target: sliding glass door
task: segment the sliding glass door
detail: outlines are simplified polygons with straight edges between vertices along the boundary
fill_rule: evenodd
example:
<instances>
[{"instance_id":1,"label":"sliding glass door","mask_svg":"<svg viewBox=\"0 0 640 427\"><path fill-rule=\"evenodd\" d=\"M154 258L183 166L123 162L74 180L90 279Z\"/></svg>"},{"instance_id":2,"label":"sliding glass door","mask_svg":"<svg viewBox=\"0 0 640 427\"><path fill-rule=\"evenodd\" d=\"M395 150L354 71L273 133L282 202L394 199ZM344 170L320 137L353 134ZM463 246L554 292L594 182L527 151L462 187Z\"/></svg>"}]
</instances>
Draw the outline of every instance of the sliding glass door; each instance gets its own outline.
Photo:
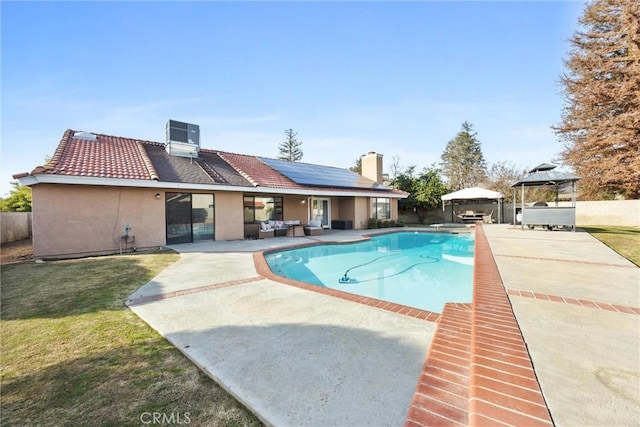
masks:
<instances>
[{"instance_id":1,"label":"sliding glass door","mask_svg":"<svg viewBox=\"0 0 640 427\"><path fill-rule=\"evenodd\" d=\"M166 201L166 232L167 244L190 243L195 241L210 240L214 240L214 198L213 194L199 194L167 192L165 197Z\"/></svg>"},{"instance_id":2,"label":"sliding glass door","mask_svg":"<svg viewBox=\"0 0 640 427\"><path fill-rule=\"evenodd\" d=\"M193 241L214 240L214 200L212 194L192 194L192 219Z\"/></svg>"}]
</instances>

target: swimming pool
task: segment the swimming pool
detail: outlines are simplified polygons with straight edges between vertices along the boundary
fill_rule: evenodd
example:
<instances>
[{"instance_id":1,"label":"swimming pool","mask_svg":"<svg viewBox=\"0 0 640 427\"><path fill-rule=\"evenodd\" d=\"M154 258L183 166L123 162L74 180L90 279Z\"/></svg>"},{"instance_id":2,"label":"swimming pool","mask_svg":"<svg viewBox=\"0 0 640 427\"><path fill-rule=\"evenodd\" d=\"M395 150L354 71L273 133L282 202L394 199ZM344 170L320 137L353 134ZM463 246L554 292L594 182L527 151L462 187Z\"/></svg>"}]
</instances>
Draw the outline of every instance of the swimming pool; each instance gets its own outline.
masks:
<instances>
[{"instance_id":1,"label":"swimming pool","mask_svg":"<svg viewBox=\"0 0 640 427\"><path fill-rule=\"evenodd\" d=\"M474 233L457 234L422 232L400 232L376 236L366 241L344 244L325 244L267 253L264 258L273 272L281 276L307 283L435 312L441 312L445 302L471 302L474 252Z\"/></svg>"}]
</instances>

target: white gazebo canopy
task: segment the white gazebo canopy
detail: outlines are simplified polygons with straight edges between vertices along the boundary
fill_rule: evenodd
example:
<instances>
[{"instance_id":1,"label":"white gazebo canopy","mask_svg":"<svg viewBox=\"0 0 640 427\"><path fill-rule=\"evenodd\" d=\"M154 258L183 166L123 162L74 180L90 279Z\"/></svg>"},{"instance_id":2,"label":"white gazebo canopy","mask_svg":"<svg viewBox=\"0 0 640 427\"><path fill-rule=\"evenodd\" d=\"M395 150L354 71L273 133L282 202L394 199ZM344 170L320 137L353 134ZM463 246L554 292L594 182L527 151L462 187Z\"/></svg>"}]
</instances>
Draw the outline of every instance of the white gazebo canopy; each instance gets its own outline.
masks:
<instances>
[{"instance_id":1,"label":"white gazebo canopy","mask_svg":"<svg viewBox=\"0 0 640 427\"><path fill-rule=\"evenodd\" d=\"M489 190L479 187L470 187L451 193L440 196L443 201L455 200L476 199L503 199L504 195L501 193Z\"/></svg>"},{"instance_id":2,"label":"white gazebo canopy","mask_svg":"<svg viewBox=\"0 0 640 427\"><path fill-rule=\"evenodd\" d=\"M498 200L498 223L502 223L502 214L501 201L505 198L502 193L493 191L480 187L471 187L447 194L441 196L443 211L445 210L445 201L462 200L469 200L492 199ZM453 216L453 209L452 214Z\"/></svg>"}]
</instances>

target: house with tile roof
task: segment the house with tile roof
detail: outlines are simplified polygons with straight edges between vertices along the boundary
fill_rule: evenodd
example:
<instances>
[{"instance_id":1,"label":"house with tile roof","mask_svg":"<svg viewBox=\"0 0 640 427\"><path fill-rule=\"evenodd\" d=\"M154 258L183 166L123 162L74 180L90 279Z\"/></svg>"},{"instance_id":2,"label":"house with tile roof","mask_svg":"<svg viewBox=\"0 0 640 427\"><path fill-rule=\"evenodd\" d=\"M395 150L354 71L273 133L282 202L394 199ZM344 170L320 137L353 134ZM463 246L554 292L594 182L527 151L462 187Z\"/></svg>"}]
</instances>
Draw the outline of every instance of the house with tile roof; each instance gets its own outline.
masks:
<instances>
[{"instance_id":1,"label":"house with tile roof","mask_svg":"<svg viewBox=\"0 0 640 427\"><path fill-rule=\"evenodd\" d=\"M52 157L46 164L13 176L32 189L33 231L33 248L35 258L60 258L112 253L206 240L236 240L259 237L258 228L269 224L282 227L284 222L298 221L303 224L319 220L324 228L364 228L369 218L398 219L397 201L408 194L382 185L382 155L372 152L362 157L362 175L340 168L287 161L200 148L198 126L170 120L167 124L167 139L164 143L72 130L65 131ZM185 137L187 125L196 138Z\"/></svg>"}]
</instances>

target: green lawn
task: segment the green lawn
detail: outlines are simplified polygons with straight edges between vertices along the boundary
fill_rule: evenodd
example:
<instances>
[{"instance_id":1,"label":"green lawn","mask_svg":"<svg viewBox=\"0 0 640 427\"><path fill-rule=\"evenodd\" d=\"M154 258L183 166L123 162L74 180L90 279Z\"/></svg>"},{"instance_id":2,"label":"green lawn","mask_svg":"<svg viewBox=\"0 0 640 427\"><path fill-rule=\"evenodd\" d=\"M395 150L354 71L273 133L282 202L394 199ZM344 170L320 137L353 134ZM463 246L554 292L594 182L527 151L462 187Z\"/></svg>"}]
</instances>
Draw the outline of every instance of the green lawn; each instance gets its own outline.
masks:
<instances>
[{"instance_id":1,"label":"green lawn","mask_svg":"<svg viewBox=\"0 0 640 427\"><path fill-rule=\"evenodd\" d=\"M598 239L618 253L640 267L640 228L636 227L610 226L582 226L580 227Z\"/></svg>"},{"instance_id":2,"label":"green lawn","mask_svg":"<svg viewBox=\"0 0 640 427\"><path fill-rule=\"evenodd\" d=\"M104 257L42 263L28 262L2 266L0 369L2 425L108 426L148 425L156 412L167 421L195 426L258 426L262 423L124 305L127 296L177 259L178 254L167 252Z\"/></svg>"}]
</instances>

